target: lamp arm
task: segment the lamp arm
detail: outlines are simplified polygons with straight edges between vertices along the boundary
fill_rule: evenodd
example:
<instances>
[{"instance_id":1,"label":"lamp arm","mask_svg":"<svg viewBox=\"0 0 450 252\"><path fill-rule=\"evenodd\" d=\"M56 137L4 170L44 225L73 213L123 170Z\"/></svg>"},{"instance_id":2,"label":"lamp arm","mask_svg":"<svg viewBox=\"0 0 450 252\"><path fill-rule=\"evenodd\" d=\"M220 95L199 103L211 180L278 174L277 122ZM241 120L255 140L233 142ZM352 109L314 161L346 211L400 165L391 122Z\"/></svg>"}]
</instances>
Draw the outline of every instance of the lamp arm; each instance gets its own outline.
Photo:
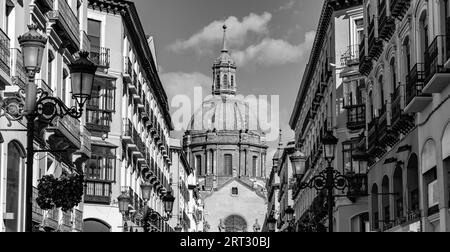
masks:
<instances>
[{"instance_id":1,"label":"lamp arm","mask_svg":"<svg viewBox=\"0 0 450 252\"><path fill-rule=\"evenodd\" d=\"M80 119L83 115L83 107L77 108L76 106L68 107L60 98L51 96L48 92L42 89L38 89L37 93L38 95L38 99L36 105L35 114L40 119L49 123L50 123L57 117L62 118L66 116L69 116L75 119Z\"/></svg>"},{"instance_id":2,"label":"lamp arm","mask_svg":"<svg viewBox=\"0 0 450 252\"><path fill-rule=\"evenodd\" d=\"M343 191L347 189L352 187L350 180L345 176L342 175L337 171L331 168L327 168L321 172L316 176L312 177L308 182L299 184L299 189L303 190L308 188L311 189L316 189L317 191L321 191L325 189L329 189L331 188ZM333 181L328 181L329 176ZM332 172L332 174L328 173Z\"/></svg>"}]
</instances>

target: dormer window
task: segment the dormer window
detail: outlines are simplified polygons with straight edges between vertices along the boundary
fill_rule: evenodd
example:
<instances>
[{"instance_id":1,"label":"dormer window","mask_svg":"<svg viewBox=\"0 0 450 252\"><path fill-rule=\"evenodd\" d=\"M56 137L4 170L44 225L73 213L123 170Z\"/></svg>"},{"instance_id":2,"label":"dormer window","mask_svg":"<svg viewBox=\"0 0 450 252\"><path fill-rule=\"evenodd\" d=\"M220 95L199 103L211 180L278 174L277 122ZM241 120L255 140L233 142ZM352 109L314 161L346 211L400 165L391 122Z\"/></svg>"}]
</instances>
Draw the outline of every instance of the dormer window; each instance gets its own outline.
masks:
<instances>
[{"instance_id":1,"label":"dormer window","mask_svg":"<svg viewBox=\"0 0 450 252\"><path fill-rule=\"evenodd\" d=\"M232 196L238 196L239 195L239 191L237 187L233 187L232 190Z\"/></svg>"}]
</instances>

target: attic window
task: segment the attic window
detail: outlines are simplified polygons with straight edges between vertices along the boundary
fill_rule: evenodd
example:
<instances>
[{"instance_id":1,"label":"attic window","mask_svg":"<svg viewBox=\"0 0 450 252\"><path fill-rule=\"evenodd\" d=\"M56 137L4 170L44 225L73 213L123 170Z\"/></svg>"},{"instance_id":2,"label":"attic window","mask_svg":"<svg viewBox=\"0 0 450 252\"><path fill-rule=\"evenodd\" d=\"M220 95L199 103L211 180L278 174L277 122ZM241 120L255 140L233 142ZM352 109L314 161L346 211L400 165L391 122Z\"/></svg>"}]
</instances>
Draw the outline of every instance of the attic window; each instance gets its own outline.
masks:
<instances>
[{"instance_id":1,"label":"attic window","mask_svg":"<svg viewBox=\"0 0 450 252\"><path fill-rule=\"evenodd\" d=\"M239 195L239 191L237 187L233 187L232 190L232 196L238 196Z\"/></svg>"}]
</instances>

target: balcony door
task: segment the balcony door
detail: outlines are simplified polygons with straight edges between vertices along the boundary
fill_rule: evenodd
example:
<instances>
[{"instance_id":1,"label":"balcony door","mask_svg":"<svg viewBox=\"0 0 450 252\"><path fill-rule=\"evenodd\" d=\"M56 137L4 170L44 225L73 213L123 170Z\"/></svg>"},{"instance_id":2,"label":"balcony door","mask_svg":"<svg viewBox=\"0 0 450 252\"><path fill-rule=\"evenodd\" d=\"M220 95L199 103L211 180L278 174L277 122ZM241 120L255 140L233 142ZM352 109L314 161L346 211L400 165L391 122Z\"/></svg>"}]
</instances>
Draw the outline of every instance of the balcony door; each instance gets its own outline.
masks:
<instances>
[{"instance_id":1,"label":"balcony door","mask_svg":"<svg viewBox=\"0 0 450 252\"><path fill-rule=\"evenodd\" d=\"M23 204L20 203L23 198L22 194L24 191L24 186L23 179L25 175L24 172L24 161L25 153L19 143L13 141L8 144L7 149L7 162L6 185L6 191L5 196L6 200L5 209L6 216L4 216L4 221L6 232L16 232L20 231L20 216L22 215L20 211L21 207L23 210Z\"/></svg>"},{"instance_id":2,"label":"balcony door","mask_svg":"<svg viewBox=\"0 0 450 252\"><path fill-rule=\"evenodd\" d=\"M88 19L88 36L90 40L91 44L91 49L90 56L92 61L98 65L100 62L101 42L101 22L96 20L90 19Z\"/></svg>"}]
</instances>

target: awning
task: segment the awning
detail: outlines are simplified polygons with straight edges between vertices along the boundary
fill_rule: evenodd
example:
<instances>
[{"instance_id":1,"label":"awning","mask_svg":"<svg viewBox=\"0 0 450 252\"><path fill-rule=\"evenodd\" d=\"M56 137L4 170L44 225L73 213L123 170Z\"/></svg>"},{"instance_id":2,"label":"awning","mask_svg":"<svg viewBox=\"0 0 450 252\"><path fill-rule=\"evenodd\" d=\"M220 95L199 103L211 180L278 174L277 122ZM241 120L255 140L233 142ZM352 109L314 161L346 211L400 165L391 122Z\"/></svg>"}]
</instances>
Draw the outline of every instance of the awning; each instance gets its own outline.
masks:
<instances>
[{"instance_id":1,"label":"awning","mask_svg":"<svg viewBox=\"0 0 450 252\"><path fill-rule=\"evenodd\" d=\"M92 139L91 144L94 145L102 147L113 148L117 148L119 147L111 143L104 141L97 140L93 140Z\"/></svg>"}]
</instances>

